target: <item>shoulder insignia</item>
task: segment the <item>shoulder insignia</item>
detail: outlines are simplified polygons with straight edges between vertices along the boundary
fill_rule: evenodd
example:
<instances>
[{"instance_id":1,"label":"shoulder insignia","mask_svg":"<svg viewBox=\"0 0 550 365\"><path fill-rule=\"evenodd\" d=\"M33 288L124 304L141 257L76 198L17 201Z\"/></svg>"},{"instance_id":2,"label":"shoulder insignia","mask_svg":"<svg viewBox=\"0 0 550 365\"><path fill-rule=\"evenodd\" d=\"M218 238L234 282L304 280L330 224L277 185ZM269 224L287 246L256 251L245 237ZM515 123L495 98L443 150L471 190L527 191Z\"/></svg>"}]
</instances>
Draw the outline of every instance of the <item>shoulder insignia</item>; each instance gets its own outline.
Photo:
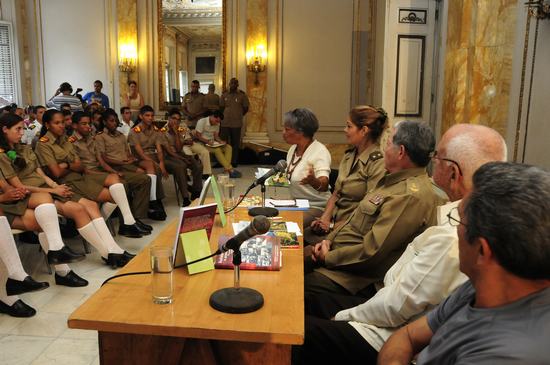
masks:
<instances>
[{"instance_id":1,"label":"shoulder insignia","mask_svg":"<svg viewBox=\"0 0 550 365\"><path fill-rule=\"evenodd\" d=\"M384 200L384 197L382 195L376 194L369 198L369 201L374 204L376 205L380 205Z\"/></svg>"},{"instance_id":2,"label":"shoulder insignia","mask_svg":"<svg viewBox=\"0 0 550 365\"><path fill-rule=\"evenodd\" d=\"M49 138L46 136L44 136L39 139L40 142L44 142L45 144L45 142L49 142Z\"/></svg>"},{"instance_id":3,"label":"shoulder insignia","mask_svg":"<svg viewBox=\"0 0 550 365\"><path fill-rule=\"evenodd\" d=\"M378 160L379 159L383 158L383 153L382 155L381 151L373 151L369 156L369 160L374 161Z\"/></svg>"},{"instance_id":4,"label":"shoulder insignia","mask_svg":"<svg viewBox=\"0 0 550 365\"><path fill-rule=\"evenodd\" d=\"M419 190L419 188L417 184L413 181L409 184L409 186L408 187L411 192L418 192Z\"/></svg>"},{"instance_id":5,"label":"shoulder insignia","mask_svg":"<svg viewBox=\"0 0 550 365\"><path fill-rule=\"evenodd\" d=\"M4 153L6 151L4 149L0 148L0 153Z\"/></svg>"},{"instance_id":6,"label":"shoulder insignia","mask_svg":"<svg viewBox=\"0 0 550 365\"><path fill-rule=\"evenodd\" d=\"M178 127L178 132L183 132L187 129L181 126Z\"/></svg>"},{"instance_id":7,"label":"shoulder insignia","mask_svg":"<svg viewBox=\"0 0 550 365\"><path fill-rule=\"evenodd\" d=\"M31 130L35 128L37 126L33 124L30 125L26 128Z\"/></svg>"},{"instance_id":8,"label":"shoulder insignia","mask_svg":"<svg viewBox=\"0 0 550 365\"><path fill-rule=\"evenodd\" d=\"M76 142L77 140L78 139L74 136L70 136L68 139L69 142L72 143Z\"/></svg>"},{"instance_id":9,"label":"shoulder insignia","mask_svg":"<svg viewBox=\"0 0 550 365\"><path fill-rule=\"evenodd\" d=\"M141 132L141 128L138 126L135 127L131 129L136 133L140 133Z\"/></svg>"},{"instance_id":10,"label":"shoulder insignia","mask_svg":"<svg viewBox=\"0 0 550 365\"><path fill-rule=\"evenodd\" d=\"M159 130L162 132L166 132L167 130L167 128L165 127L163 127Z\"/></svg>"}]
</instances>

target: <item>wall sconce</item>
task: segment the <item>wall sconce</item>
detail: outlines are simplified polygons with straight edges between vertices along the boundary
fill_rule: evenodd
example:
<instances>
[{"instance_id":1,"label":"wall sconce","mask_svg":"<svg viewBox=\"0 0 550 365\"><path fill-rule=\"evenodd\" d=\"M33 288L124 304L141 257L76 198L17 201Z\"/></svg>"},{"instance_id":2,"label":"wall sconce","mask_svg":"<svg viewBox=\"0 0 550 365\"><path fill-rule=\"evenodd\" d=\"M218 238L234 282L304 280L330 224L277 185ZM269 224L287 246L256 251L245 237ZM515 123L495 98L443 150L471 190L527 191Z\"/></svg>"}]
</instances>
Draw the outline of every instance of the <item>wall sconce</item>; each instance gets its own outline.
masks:
<instances>
[{"instance_id":1,"label":"wall sconce","mask_svg":"<svg viewBox=\"0 0 550 365\"><path fill-rule=\"evenodd\" d=\"M533 0L535 1L530 1L526 3L524 4L526 4L528 8L528 12L529 16L534 17L539 19L543 19L550 18L550 3L546 1L542 0Z\"/></svg>"},{"instance_id":2,"label":"wall sconce","mask_svg":"<svg viewBox=\"0 0 550 365\"><path fill-rule=\"evenodd\" d=\"M135 71L137 67L137 50L135 44L123 44L120 46L119 57L119 70L122 72L126 72L129 78L130 73Z\"/></svg>"},{"instance_id":3,"label":"wall sconce","mask_svg":"<svg viewBox=\"0 0 550 365\"><path fill-rule=\"evenodd\" d=\"M266 67L267 56L267 52L264 45L257 45L254 50L250 50L246 52L247 66L248 70L255 73L255 85L259 85L258 74L265 71Z\"/></svg>"}]
</instances>

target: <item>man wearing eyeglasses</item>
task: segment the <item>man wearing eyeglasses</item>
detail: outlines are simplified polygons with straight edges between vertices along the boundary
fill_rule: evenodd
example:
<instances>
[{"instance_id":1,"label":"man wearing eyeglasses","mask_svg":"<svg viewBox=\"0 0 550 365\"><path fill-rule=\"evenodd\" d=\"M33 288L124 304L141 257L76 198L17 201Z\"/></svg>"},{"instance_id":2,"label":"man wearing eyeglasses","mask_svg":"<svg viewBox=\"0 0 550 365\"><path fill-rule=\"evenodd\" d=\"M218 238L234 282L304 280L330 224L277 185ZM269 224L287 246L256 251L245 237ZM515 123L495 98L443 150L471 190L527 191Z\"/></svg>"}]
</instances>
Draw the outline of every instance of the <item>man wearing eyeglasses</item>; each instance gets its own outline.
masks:
<instances>
[{"instance_id":1,"label":"man wearing eyeglasses","mask_svg":"<svg viewBox=\"0 0 550 365\"><path fill-rule=\"evenodd\" d=\"M412 358L419 353L417 364L548 364L550 357L550 347L547 342L550 337L550 230L550 172L533 166L511 163L493 163L482 166L474 175L471 193L458 206L459 216L451 218L457 226L460 269L470 279L428 314L396 332L381 350L378 364L409 364Z\"/></svg>"},{"instance_id":2,"label":"man wearing eyeglasses","mask_svg":"<svg viewBox=\"0 0 550 365\"><path fill-rule=\"evenodd\" d=\"M348 296L329 294L306 294L306 315L305 340L303 348L294 350L294 360L313 363L315 359L333 359L345 363L356 363L359 359L365 364L376 363L378 353L390 335L400 327L434 307L467 279L458 269L458 239L456 227L459 218L457 208L462 198L468 194L472 186L472 174L483 164L490 161L502 161L506 159L506 148L503 138L494 130L484 126L459 124L452 127L443 135L437 149L432 155L434 181L450 198L451 202L439 207L437 214L437 226L430 227L412 241L396 263L389 269L384 278L383 287L369 300Z\"/></svg>"}]
</instances>

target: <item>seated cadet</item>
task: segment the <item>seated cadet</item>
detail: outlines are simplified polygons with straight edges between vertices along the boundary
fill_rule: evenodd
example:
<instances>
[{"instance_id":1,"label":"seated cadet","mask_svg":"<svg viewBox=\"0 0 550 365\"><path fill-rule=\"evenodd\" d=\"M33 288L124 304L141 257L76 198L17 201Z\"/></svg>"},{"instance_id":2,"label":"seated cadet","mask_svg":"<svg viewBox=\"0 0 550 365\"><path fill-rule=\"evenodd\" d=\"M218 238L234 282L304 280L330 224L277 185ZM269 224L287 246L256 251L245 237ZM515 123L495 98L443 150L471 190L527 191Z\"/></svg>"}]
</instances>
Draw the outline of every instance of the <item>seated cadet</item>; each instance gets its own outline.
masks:
<instances>
[{"instance_id":1,"label":"seated cadet","mask_svg":"<svg viewBox=\"0 0 550 365\"><path fill-rule=\"evenodd\" d=\"M186 154L184 148L186 127L180 126L181 118L181 114L178 109L173 109L167 113L168 119L167 132L164 133L164 141L163 146L165 149L167 154L166 159L175 159L183 161L187 169L191 170L192 175L191 200L193 200L199 197L202 189L202 175L203 169L199 159L194 157L192 154Z\"/></svg>"},{"instance_id":2,"label":"seated cadet","mask_svg":"<svg viewBox=\"0 0 550 365\"><path fill-rule=\"evenodd\" d=\"M547 364L550 358L550 348L547 343L550 336L550 229L550 172L525 164L490 162L479 168L473 176L472 192L458 205L458 217L450 217L458 232L459 268L470 279L429 313L395 332L381 349L378 359L378 364L409 364L418 353L416 364Z\"/></svg>"},{"instance_id":3,"label":"seated cadet","mask_svg":"<svg viewBox=\"0 0 550 365\"><path fill-rule=\"evenodd\" d=\"M21 142L27 144L31 145L35 145L42 126L42 117L46 109L43 105L38 105L33 107L33 112L36 118L30 124L26 126Z\"/></svg>"},{"instance_id":4,"label":"seated cadet","mask_svg":"<svg viewBox=\"0 0 550 365\"><path fill-rule=\"evenodd\" d=\"M141 198L137 201L132 203L134 215L141 219L144 213L149 218L155 220L164 220L166 217L166 212L147 208L151 206L150 201L156 200L157 188L157 177L155 173L155 165L153 161L144 161L139 167L137 158L131 152L124 134L118 130L117 126L119 125L118 117L115 111L109 108L103 114L103 133L98 134L95 138L97 151L100 155L105 163L118 173L123 175L124 179L130 182L135 180L139 183L143 178L138 176L143 175L150 181L145 184L149 187L146 203Z\"/></svg>"},{"instance_id":5,"label":"seated cadet","mask_svg":"<svg viewBox=\"0 0 550 365\"><path fill-rule=\"evenodd\" d=\"M465 281L467 277L459 271L458 239L456 226L449 221L449 214L458 217L456 210L460 200L471 191L473 173L482 165L490 161L504 161L506 157L506 144L497 131L481 125L458 124L450 128L441 138L437 151L432 158L434 165L433 177L435 182L453 201L438 208L438 225L427 229L410 243L401 257L386 273L383 286L372 298L365 302L356 297L348 297L327 293L310 295L304 299L306 308L304 346L293 349L293 363L318 363L337 360L347 364L359 363L375 365L379 350L392 333L434 307Z\"/></svg>"},{"instance_id":6,"label":"seated cadet","mask_svg":"<svg viewBox=\"0 0 550 365\"><path fill-rule=\"evenodd\" d=\"M73 119L73 128L75 132L73 136L69 137L68 141L72 143L76 153L79 157L84 167L85 177L93 177L102 180L103 186L108 188L111 196L120 210L122 216L123 224L120 224L118 233L123 236L140 238L143 235L148 235L152 231L152 227L143 223L138 219L134 217L130 208L125 189L121 182L122 174L115 170L103 160L96 147L95 137L91 135L90 118L88 114L84 112L75 112ZM146 176L142 174L135 174L129 173L127 182L134 196L133 203L133 207L137 207L142 219L146 216L149 201L148 197L150 188L150 179Z\"/></svg>"},{"instance_id":7,"label":"seated cadet","mask_svg":"<svg viewBox=\"0 0 550 365\"><path fill-rule=\"evenodd\" d=\"M69 110L64 110L62 111L63 115L63 119L65 126L65 133L67 137L72 136L72 135L74 132L72 125L72 119L73 113Z\"/></svg>"},{"instance_id":8,"label":"seated cadet","mask_svg":"<svg viewBox=\"0 0 550 365\"><path fill-rule=\"evenodd\" d=\"M223 166L225 172L229 174L231 178L238 178L242 177L242 174L231 166L232 151L232 147L224 141L220 139L219 135L220 127L220 123L223 118L223 112L219 111L207 112L207 117L198 120L195 130L195 138L204 145L205 148L216 157L217 161ZM215 143L217 145L213 147Z\"/></svg>"},{"instance_id":9,"label":"seated cadet","mask_svg":"<svg viewBox=\"0 0 550 365\"><path fill-rule=\"evenodd\" d=\"M96 202L98 200L108 201L111 197L108 190L102 184L103 178L99 182L89 177L84 177L82 173L84 169L70 142L68 142L64 134L64 127L61 112L54 110L48 110L43 117L44 124L41 133L42 135L36 148L36 154L39 164L47 169L51 179L46 181L50 187L55 187L59 184L66 184L70 191L69 197L72 201L65 203L66 207L60 207L60 213L75 220L79 233L98 250L103 260L111 267L122 267L135 256L120 248L111 235L103 217ZM80 215L83 211L86 215ZM68 204L73 202L78 204Z\"/></svg>"},{"instance_id":10,"label":"seated cadet","mask_svg":"<svg viewBox=\"0 0 550 365\"><path fill-rule=\"evenodd\" d=\"M146 169L149 164L154 164L157 174L160 173L165 179L169 176L165 162L162 147L162 142L160 133L153 125L154 111L151 106L146 105L140 108L139 116L134 127L130 131L128 138L128 142L135 156L139 161L139 166ZM155 208L162 207L161 200L163 196L161 179L154 179L151 176L153 185L159 189L156 192L158 199L151 201L151 206Z\"/></svg>"},{"instance_id":11,"label":"seated cadet","mask_svg":"<svg viewBox=\"0 0 550 365\"><path fill-rule=\"evenodd\" d=\"M436 207L442 203L442 199L436 194L425 169L435 144L433 133L424 122L404 121L397 124L392 132L385 149L384 162L387 172L374 189L369 192L346 221L332 232L326 239L315 245L311 259L318 265L314 272L307 273L304 279L306 292L329 292L346 295L350 294L368 298L373 294L373 284L382 281L386 272L399 258L410 241L427 228L435 223Z\"/></svg>"}]
</instances>

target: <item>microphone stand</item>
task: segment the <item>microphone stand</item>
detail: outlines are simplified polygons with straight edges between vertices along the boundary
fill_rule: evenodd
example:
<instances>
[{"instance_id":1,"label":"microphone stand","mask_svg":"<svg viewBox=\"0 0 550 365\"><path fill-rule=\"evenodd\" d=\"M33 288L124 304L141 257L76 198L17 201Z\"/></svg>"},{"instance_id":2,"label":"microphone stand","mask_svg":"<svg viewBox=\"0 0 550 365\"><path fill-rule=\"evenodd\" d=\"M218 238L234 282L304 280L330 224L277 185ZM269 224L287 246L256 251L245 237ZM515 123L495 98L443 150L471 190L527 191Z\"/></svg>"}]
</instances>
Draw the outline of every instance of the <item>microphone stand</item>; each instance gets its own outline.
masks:
<instances>
[{"instance_id":1,"label":"microphone stand","mask_svg":"<svg viewBox=\"0 0 550 365\"><path fill-rule=\"evenodd\" d=\"M252 216L263 215L267 217L274 217L278 215L279 211L275 208L269 207L265 207L265 195L266 191L265 182L261 184L262 202L262 207L257 207L249 209L248 215Z\"/></svg>"},{"instance_id":2,"label":"microphone stand","mask_svg":"<svg viewBox=\"0 0 550 365\"><path fill-rule=\"evenodd\" d=\"M226 313L232 313L236 314L253 312L261 308L265 302L261 293L253 289L240 287L240 274L241 254L240 250L233 250L234 280L234 286L230 288L225 288L215 291L210 297L209 303L216 310Z\"/></svg>"}]
</instances>

